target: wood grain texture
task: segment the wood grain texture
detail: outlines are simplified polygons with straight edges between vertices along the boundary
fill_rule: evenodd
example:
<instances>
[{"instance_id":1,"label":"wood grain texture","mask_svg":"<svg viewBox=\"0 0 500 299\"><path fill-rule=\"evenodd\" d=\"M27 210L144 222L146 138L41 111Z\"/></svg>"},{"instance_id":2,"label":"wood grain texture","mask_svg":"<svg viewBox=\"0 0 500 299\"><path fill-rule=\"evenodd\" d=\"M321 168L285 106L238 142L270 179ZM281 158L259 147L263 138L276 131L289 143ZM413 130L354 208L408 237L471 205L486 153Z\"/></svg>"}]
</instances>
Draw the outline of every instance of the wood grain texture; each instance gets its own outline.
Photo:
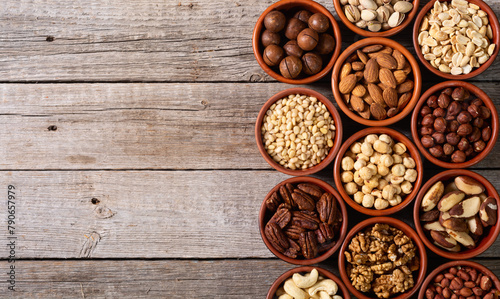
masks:
<instances>
[{"instance_id":1,"label":"wood grain texture","mask_svg":"<svg viewBox=\"0 0 500 299\"><path fill-rule=\"evenodd\" d=\"M0 80L11 82L72 81L86 82L109 81L214 82L235 82L274 81L257 64L252 51L251 38L254 25L261 13L274 1L270 0L254 2L225 0L216 2L208 0L184 0L174 1L152 0L76 0L69 3L57 1L26 0L10 1L0 7L0 17L3 25L0 29ZM394 37L409 49L413 49L411 38L411 26ZM344 49L359 38L338 21L341 26ZM500 70L500 66L496 64L476 80L489 80ZM498 15L500 11L500 1L487 1ZM335 15L332 1L319 1L328 9ZM437 77L425 71L426 78L436 81ZM423 5L429 1L421 1Z\"/></svg>"},{"instance_id":2,"label":"wood grain texture","mask_svg":"<svg viewBox=\"0 0 500 299\"><path fill-rule=\"evenodd\" d=\"M16 186L16 225L15 232L18 239L17 257L34 259L51 258L191 258L195 259L232 258L268 258L273 256L261 240L258 225L258 213L264 197L275 185L288 177L276 171L240 171L15 171L3 172L0 178L0 188L6 189L9 184ZM490 180L495 187L500 185L500 171L483 171L477 171ZM394 216L412 225L412 206ZM367 217L355 212L349 208L349 227ZM499 240L480 257L497 257L500 249ZM329 171L316 176L333 185L333 179ZM0 209L0 219L7 219L7 209ZM0 240L7 240L7 230L0 230ZM8 251L1 250L0 258L8 258ZM425 178L431 177L436 172L426 172Z\"/></svg>"},{"instance_id":3,"label":"wood grain texture","mask_svg":"<svg viewBox=\"0 0 500 299\"><path fill-rule=\"evenodd\" d=\"M2 157L0 169L203 169L271 169L258 152L254 135L255 120L262 105L272 95L291 86L286 84L244 83L204 84L200 83L144 84L0 84L0 126L8 129L0 130L0 153ZM500 90L497 83L477 82L478 86L486 91L498 106L500 102ZM498 145L487 158L476 167L480 168L500 168ZM364 127L350 120L342 114L344 139ZM332 93L329 84L318 84L309 87L324 94L333 101ZM393 127L409 134L410 116Z\"/></svg>"}]
</instances>

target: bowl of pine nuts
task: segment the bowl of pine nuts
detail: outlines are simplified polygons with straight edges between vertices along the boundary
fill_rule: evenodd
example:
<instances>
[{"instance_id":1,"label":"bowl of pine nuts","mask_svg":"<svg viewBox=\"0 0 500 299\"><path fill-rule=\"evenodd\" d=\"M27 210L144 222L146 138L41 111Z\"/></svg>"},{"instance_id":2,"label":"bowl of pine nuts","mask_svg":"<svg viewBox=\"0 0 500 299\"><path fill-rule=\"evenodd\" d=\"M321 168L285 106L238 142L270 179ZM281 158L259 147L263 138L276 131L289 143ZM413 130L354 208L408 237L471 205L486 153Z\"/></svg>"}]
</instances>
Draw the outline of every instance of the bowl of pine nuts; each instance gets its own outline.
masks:
<instances>
[{"instance_id":1,"label":"bowl of pine nuts","mask_svg":"<svg viewBox=\"0 0 500 299\"><path fill-rule=\"evenodd\" d=\"M339 150L342 140L342 127L340 115L330 100L320 93L306 88L292 88L276 93L263 106L258 115L255 126L255 137L259 151L268 164L280 172L294 176L303 176L315 173L323 169L331 163Z\"/></svg>"}]
</instances>

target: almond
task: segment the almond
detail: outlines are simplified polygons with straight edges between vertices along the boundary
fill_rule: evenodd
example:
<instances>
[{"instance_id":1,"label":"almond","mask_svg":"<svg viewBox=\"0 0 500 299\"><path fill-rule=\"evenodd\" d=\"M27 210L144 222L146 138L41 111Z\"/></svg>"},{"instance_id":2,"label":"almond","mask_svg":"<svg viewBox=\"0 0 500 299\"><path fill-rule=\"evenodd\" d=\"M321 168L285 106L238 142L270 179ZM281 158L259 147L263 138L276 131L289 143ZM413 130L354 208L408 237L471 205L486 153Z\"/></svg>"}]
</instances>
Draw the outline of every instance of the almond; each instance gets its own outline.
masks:
<instances>
[{"instance_id":1,"label":"almond","mask_svg":"<svg viewBox=\"0 0 500 299\"><path fill-rule=\"evenodd\" d=\"M407 77L407 76L404 71L400 70L395 70L393 74L397 84L399 85L400 84L406 81Z\"/></svg>"},{"instance_id":2,"label":"almond","mask_svg":"<svg viewBox=\"0 0 500 299\"><path fill-rule=\"evenodd\" d=\"M364 69L365 68L365 64L364 63L359 61L354 61L356 62L352 62L352 70L355 71L359 71Z\"/></svg>"},{"instance_id":3,"label":"almond","mask_svg":"<svg viewBox=\"0 0 500 299\"><path fill-rule=\"evenodd\" d=\"M352 95L359 97L363 97L366 93L366 89L363 85L359 84L358 83L352 91Z\"/></svg>"},{"instance_id":4,"label":"almond","mask_svg":"<svg viewBox=\"0 0 500 299\"><path fill-rule=\"evenodd\" d=\"M368 83L374 83L378 81L379 79L379 66L376 60L374 59L370 59L367 63L363 74L365 79Z\"/></svg>"},{"instance_id":5,"label":"almond","mask_svg":"<svg viewBox=\"0 0 500 299\"><path fill-rule=\"evenodd\" d=\"M384 100L383 95L381 88L376 85L372 83L369 83L368 86L368 92L375 103L378 103L382 108L386 105Z\"/></svg>"},{"instance_id":6,"label":"almond","mask_svg":"<svg viewBox=\"0 0 500 299\"><path fill-rule=\"evenodd\" d=\"M376 56L376 60L380 67L389 69L390 70L394 70L396 69L398 65L396 59L390 55L385 53L382 53Z\"/></svg>"},{"instance_id":7,"label":"almond","mask_svg":"<svg viewBox=\"0 0 500 299\"><path fill-rule=\"evenodd\" d=\"M471 217L475 215L479 212L481 204L481 200L478 196L474 196L462 201L454 206L449 210L450 216L457 218L467 218Z\"/></svg>"},{"instance_id":8,"label":"almond","mask_svg":"<svg viewBox=\"0 0 500 299\"><path fill-rule=\"evenodd\" d=\"M406 75L410 74L412 71L411 65L408 63L406 63L402 70Z\"/></svg>"},{"instance_id":9,"label":"almond","mask_svg":"<svg viewBox=\"0 0 500 299\"><path fill-rule=\"evenodd\" d=\"M351 73L352 67L351 63L347 62L342 67L340 73L340 80L341 80Z\"/></svg>"},{"instance_id":10,"label":"almond","mask_svg":"<svg viewBox=\"0 0 500 299\"><path fill-rule=\"evenodd\" d=\"M353 109L358 112L363 112L365 108L365 102L359 97L352 95L351 94L351 99L350 103Z\"/></svg>"},{"instance_id":11,"label":"almond","mask_svg":"<svg viewBox=\"0 0 500 299\"><path fill-rule=\"evenodd\" d=\"M365 110L361 112L358 112L358 113L362 118L366 119L370 119L371 115L370 110L370 106L366 105L365 106Z\"/></svg>"},{"instance_id":12,"label":"almond","mask_svg":"<svg viewBox=\"0 0 500 299\"><path fill-rule=\"evenodd\" d=\"M369 105L373 104L374 102L372 97L371 97L367 92L363 98L364 101Z\"/></svg>"},{"instance_id":13,"label":"almond","mask_svg":"<svg viewBox=\"0 0 500 299\"><path fill-rule=\"evenodd\" d=\"M469 195L477 195L484 192L485 190L484 186L476 180L470 177L466 176L457 176L454 181L457 188L465 193Z\"/></svg>"},{"instance_id":14,"label":"almond","mask_svg":"<svg viewBox=\"0 0 500 299\"><path fill-rule=\"evenodd\" d=\"M399 94L408 92L413 90L414 86L414 82L411 80L407 80L401 84L397 86L397 91Z\"/></svg>"},{"instance_id":15,"label":"almond","mask_svg":"<svg viewBox=\"0 0 500 299\"><path fill-rule=\"evenodd\" d=\"M383 48L384 48L384 46L379 44L375 44L377 45L370 45L363 48L362 51L364 53L371 53L379 51Z\"/></svg>"},{"instance_id":16,"label":"almond","mask_svg":"<svg viewBox=\"0 0 500 299\"><path fill-rule=\"evenodd\" d=\"M392 53L392 55L395 59L397 62L397 68L398 70L402 70L406 63L407 62L405 57L400 51L396 50L395 49Z\"/></svg>"},{"instance_id":17,"label":"almond","mask_svg":"<svg viewBox=\"0 0 500 299\"><path fill-rule=\"evenodd\" d=\"M357 54L359 59L360 59L362 63L366 64L367 63L369 59L367 55L361 51L359 50L357 50Z\"/></svg>"},{"instance_id":18,"label":"almond","mask_svg":"<svg viewBox=\"0 0 500 299\"><path fill-rule=\"evenodd\" d=\"M393 74L389 69L385 68L380 68L379 73L379 79L381 83L388 87L395 89L397 85L397 82Z\"/></svg>"},{"instance_id":19,"label":"almond","mask_svg":"<svg viewBox=\"0 0 500 299\"><path fill-rule=\"evenodd\" d=\"M340 93L345 94L347 94L351 92L354 88L356 84L357 80L355 75L353 74L351 74L340 80L339 89Z\"/></svg>"},{"instance_id":20,"label":"almond","mask_svg":"<svg viewBox=\"0 0 500 299\"><path fill-rule=\"evenodd\" d=\"M406 92L408 93L403 93L400 97L398 101L398 109L401 110L406 106L411 99L412 97L412 93L410 92Z\"/></svg>"},{"instance_id":21,"label":"almond","mask_svg":"<svg viewBox=\"0 0 500 299\"><path fill-rule=\"evenodd\" d=\"M372 103L374 104L370 105L370 111L374 119L375 118L377 120L382 120L386 118L387 116L386 110L381 105L377 103Z\"/></svg>"},{"instance_id":22,"label":"almond","mask_svg":"<svg viewBox=\"0 0 500 299\"><path fill-rule=\"evenodd\" d=\"M383 92L383 98L388 107L397 107L398 105L398 96L397 91L393 88L386 88Z\"/></svg>"},{"instance_id":23,"label":"almond","mask_svg":"<svg viewBox=\"0 0 500 299\"><path fill-rule=\"evenodd\" d=\"M398 108L392 107L391 108L387 110L387 117L390 118L391 118L398 114L399 112Z\"/></svg>"}]
</instances>

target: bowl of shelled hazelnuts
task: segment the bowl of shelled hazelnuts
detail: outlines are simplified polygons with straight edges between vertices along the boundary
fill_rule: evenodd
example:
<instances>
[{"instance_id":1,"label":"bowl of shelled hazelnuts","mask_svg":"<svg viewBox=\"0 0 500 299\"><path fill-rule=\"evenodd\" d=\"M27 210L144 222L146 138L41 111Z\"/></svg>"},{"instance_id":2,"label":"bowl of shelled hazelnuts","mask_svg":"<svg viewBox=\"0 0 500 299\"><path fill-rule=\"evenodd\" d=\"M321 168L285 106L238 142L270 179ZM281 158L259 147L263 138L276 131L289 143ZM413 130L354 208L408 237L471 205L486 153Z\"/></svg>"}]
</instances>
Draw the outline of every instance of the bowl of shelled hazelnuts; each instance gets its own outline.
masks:
<instances>
[{"instance_id":1,"label":"bowl of shelled hazelnuts","mask_svg":"<svg viewBox=\"0 0 500 299\"><path fill-rule=\"evenodd\" d=\"M282 82L292 84L306 84L314 82L324 77L332 68L341 50L341 36L339 27L331 13L320 4L310 0L295 0L293 1L279 1L268 7L257 20L253 33L252 42L255 58L264 71L272 77Z\"/></svg>"},{"instance_id":2,"label":"bowl of shelled hazelnuts","mask_svg":"<svg viewBox=\"0 0 500 299\"><path fill-rule=\"evenodd\" d=\"M433 86L424 93L418 102L412 114L411 127L412 137L420 151L431 162L441 167L448 168L464 168L469 167L483 160L493 148L497 140L499 123L497 111L492 101L486 93L471 83L460 81L446 81Z\"/></svg>"}]
</instances>

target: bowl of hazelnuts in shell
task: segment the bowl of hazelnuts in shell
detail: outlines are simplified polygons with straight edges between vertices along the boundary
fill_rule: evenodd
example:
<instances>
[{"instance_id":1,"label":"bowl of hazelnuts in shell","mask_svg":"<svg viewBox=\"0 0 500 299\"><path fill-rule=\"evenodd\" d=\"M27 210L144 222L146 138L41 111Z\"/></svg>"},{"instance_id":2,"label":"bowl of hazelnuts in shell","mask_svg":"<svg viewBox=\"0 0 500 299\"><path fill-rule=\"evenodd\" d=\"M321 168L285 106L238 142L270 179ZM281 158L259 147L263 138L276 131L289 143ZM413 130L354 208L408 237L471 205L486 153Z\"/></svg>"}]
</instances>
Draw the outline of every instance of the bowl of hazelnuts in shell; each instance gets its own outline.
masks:
<instances>
[{"instance_id":1,"label":"bowl of hazelnuts in shell","mask_svg":"<svg viewBox=\"0 0 500 299\"><path fill-rule=\"evenodd\" d=\"M466 168L476 164L485 158L495 145L498 135L499 120L497 111L492 101L486 93L471 83L460 81L446 81L433 86L424 93L419 100L413 112L411 122L411 131L414 142L424 156L435 165L446 168Z\"/></svg>"},{"instance_id":2,"label":"bowl of hazelnuts in shell","mask_svg":"<svg viewBox=\"0 0 500 299\"><path fill-rule=\"evenodd\" d=\"M310 0L295 0L293 1L279 1L268 7L262 14L257 21L253 32L252 43L255 58L263 70L272 77L282 82L292 84L306 84L314 82L326 76L332 68L341 51L341 35L339 26L332 15L325 7L318 3Z\"/></svg>"}]
</instances>

